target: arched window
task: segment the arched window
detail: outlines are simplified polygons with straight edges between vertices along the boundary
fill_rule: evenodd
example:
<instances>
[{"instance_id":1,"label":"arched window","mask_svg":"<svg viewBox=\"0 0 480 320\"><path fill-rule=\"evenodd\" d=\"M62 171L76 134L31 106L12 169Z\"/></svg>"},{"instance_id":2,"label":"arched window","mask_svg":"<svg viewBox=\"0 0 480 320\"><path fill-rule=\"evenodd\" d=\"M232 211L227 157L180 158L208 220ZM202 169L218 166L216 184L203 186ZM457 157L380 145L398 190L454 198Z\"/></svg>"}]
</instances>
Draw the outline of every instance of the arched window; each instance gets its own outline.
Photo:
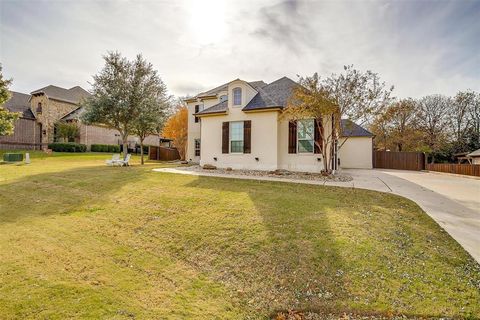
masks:
<instances>
[{"instance_id":1,"label":"arched window","mask_svg":"<svg viewBox=\"0 0 480 320\"><path fill-rule=\"evenodd\" d=\"M241 105L242 101L242 89L240 88L234 88L233 91L233 105Z\"/></svg>"},{"instance_id":2,"label":"arched window","mask_svg":"<svg viewBox=\"0 0 480 320\"><path fill-rule=\"evenodd\" d=\"M42 113L42 104L40 101L37 105L37 107L36 112L40 114Z\"/></svg>"}]
</instances>

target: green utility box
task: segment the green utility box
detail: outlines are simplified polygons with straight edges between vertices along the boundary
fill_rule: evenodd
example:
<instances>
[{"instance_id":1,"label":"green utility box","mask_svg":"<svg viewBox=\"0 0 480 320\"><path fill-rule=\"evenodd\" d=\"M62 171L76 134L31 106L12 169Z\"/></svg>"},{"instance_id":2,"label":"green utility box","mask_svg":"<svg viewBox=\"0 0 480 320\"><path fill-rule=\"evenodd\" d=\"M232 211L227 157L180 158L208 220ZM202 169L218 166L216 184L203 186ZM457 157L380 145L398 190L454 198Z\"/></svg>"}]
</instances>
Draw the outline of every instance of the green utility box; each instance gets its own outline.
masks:
<instances>
[{"instance_id":1,"label":"green utility box","mask_svg":"<svg viewBox=\"0 0 480 320\"><path fill-rule=\"evenodd\" d=\"M7 162L14 162L23 161L23 154L21 153L5 153L3 156L3 160Z\"/></svg>"}]
</instances>

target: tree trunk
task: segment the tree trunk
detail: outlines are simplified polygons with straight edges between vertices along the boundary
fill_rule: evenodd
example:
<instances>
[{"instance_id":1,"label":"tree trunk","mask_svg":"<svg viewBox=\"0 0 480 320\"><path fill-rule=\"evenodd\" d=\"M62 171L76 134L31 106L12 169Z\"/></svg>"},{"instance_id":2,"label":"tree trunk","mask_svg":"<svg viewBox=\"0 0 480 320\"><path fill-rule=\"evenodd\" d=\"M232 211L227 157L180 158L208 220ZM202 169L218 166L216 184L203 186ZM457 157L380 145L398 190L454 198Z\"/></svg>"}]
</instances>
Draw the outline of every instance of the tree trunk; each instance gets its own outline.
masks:
<instances>
[{"instance_id":1,"label":"tree trunk","mask_svg":"<svg viewBox=\"0 0 480 320\"><path fill-rule=\"evenodd\" d=\"M140 149L141 157L141 165L144 165L144 160L143 145L143 140L140 140L140 144L141 150Z\"/></svg>"},{"instance_id":2,"label":"tree trunk","mask_svg":"<svg viewBox=\"0 0 480 320\"><path fill-rule=\"evenodd\" d=\"M128 153L128 135L124 134L122 134L123 151L123 159L125 159Z\"/></svg>"}]
</instances>

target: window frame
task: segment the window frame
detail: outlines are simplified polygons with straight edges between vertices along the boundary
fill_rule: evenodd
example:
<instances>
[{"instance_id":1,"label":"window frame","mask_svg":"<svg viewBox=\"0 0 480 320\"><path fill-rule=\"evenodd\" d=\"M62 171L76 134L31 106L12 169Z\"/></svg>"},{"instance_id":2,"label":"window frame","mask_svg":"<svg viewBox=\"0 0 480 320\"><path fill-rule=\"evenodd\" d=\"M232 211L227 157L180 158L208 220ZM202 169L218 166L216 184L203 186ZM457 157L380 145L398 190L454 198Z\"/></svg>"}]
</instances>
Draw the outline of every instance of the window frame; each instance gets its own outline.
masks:
<instances>
[{"instance_id":1,"label":"window frame","mask_svg":"<svg viewBox=\"0 0 480 320\"><path fill-rule=\"evenodd\" d=\"M244 125L244 121L233 121L229 122L229 152L232 154L243 154L244 152L244 129L245 131ZM232 126L235 124L241 124L241 140L232 140L232 132L233 134ZM241 141L242 143L241 151L233 151L232 148L232 142L238 142Z\"/></svg>"},{"instance_id":2,"label":"window frame","mask_svg":"<svg viewBox=\"0 0 480 320\"><path fill-rule=\"evenodd\" d=\"M300 120L297 120L297 124L296 122L297 128L296 127L297 134L296 140L297 148L297 154L314 154L315 150L315 120L313 119L304 119ZM303 138L301 140L299 136L300 132L299 125L304 123L308 121L312 124L312 132L311 139L307 139ZM312 151L301 151L300 148L300 141L311 141L312 143Z\"/></svg>"},{"instance_id":3,"label":"window frame","mask_svg":"<svg viewBox=\"0 0 480 320\"><path fill-rule=\"evenodd\" d=\"M201 148L201 140L199 137L198 139L194 139L194 155L196 156L200 156ZM198 147L197 145L198 143Z\"/></svg>"},{"instance_id":4,"label":"window frame","mask_svg":"<svg viewBox=\"0 0 480 320\"><path fill-rule=\"evenodd\" d=\"M232 102L233 106L241 106L242 104L242 88L238 87L232 89L232 95L233 97ZM236 101L236 96L237 92L239 96L238 97L239 101Z\"/></svg>"},{"instance_id":5,"label":"window frame","mask_svg":"<svg viewBox=\"0 0 480 320\"><path fill-rule=\"evenodd\" d=\"M36 113L38 114L42 114L43 108L42 103L40 102L37 103Z\"/></svg>"}]
</instances>

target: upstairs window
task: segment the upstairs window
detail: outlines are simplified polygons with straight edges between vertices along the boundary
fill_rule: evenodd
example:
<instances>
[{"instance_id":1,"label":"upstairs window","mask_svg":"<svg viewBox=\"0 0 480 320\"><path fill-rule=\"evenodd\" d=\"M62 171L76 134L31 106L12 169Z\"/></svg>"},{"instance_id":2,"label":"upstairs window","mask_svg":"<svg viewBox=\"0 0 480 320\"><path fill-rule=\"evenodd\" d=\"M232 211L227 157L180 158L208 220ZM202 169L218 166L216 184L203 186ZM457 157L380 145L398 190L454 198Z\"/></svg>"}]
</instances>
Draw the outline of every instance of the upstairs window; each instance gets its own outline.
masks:
<instances>
[{"instance_id":1,"label":"upstairs window","mask_svg":"<svg viewBox=\"0 0 480 320\"><path fill-rule=\"evenodd\" d=\"M244 149L244 124L243 120L238 122L230 122L230 152L233 153L243 153Z\"/></svg>"},{"instance_id":2,"label":"upstairs window","mask_svg":"<svg viewBox=\"0 0 480 320\"><path fill-rule=\"evenodd\" d=\"M39 114L43 113L42 112L42 104L40 101L37 105L36 113L37 112Z\"/></svg>"},{"instance_id":3,"label":"upstairs window","mask_svg":"<svg viewBox=\"0 0 480 320\"><path fill-rule=\"evenodd\" d=\"M309 119L307 120L301 120L297 121L297 139L298 153L313 153L314 149L314 119Z\"/></svg>"},{"instance_id":4,"label":"upstairs window","mask_svg":"<svg viewBox=\"0 0 480 320\"><path fill-rule=\"evenodd\" d=\"M233 91L233 105L241 105L242 103L242 89L240 88L234 88Z\"/></svg>"},{"instance_id":5,"label":"upstairs window","mask_svg":"<svg viewBox=\"0 0 480 320\"><path fill-rule=\"evenodd\" d=\"M200 105L195 105L195 114L199 112L200 110ZM199 121L199 117L195 116L194 119L195 119L195 123L198 123Z\"/></svg>"}]
</instances>

